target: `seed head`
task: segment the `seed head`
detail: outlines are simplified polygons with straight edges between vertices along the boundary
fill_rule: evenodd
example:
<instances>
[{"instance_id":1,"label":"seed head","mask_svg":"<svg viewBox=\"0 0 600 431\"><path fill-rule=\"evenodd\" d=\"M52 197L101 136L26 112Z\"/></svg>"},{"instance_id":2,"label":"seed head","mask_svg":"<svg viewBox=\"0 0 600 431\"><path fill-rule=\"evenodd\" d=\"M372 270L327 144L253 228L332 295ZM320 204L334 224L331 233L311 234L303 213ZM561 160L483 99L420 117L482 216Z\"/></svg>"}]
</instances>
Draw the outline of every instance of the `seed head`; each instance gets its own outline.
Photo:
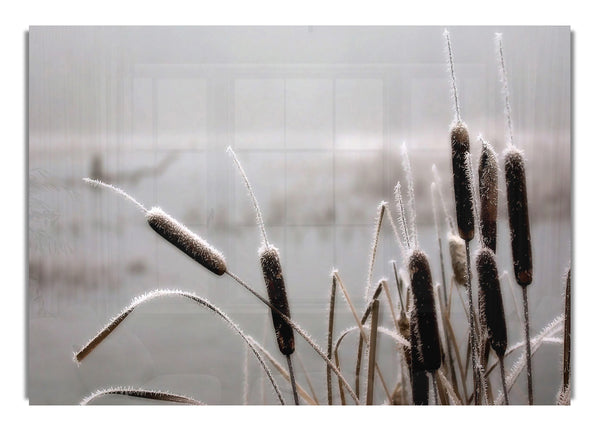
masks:
<instances>
[{"instance_id":1,"label":"seed head","mask_svg":"<svg viewBox=\"0 0 600 431\"><path fill-rule=\"evenodd\" d=\"M419 350L425 370L432 372L438 369L441 364L441 353L433 288L431 273L428 261L426 256L423 252L416 250L411 255L409 259L409 269L412 289L414 300L414 310L416 314L419 342Z\"/></svg>"},{"instance_id":2,"label":"seed head","mask_svg":"<svg viewBox=\"0 0 600 431\"><path fill-rule=\"evenodd\" d=\"M504 162L507 193L507 198L511 243L513 262L515 277L519 285L525 287L532 283L532 261L530 231L528 211L528 205L524 158L520 151L513 147L505 151Z\"/></svg>"},{"instance_id":3,"label":"seed head","mask_svg":"<svg viewBox=\"0 0 600 431\"><path fill-rule=\"evenodd\" d=\"M212 272L220 276L227 270L225 260L222 254L211 246L205 241L182 224L166 213L158 207L154 207L146 213L146 218L149 225L160 235L180 250Z\"/></svg>"},{"instance_id":4,"label":"seed head","mask_svg":"<svg viewBox=\"0 0 600 431\"><path fill-rule=\"evenodd\" d=\"M457 223L460 237L465 240L470 241L474 235L474 215L472 189L471 184L472 180L468 160L470 156L470 148L468 131L464 123L458 122L451 130L451 141L454 189Z\"/></svg>"},{"instance_id":5,"label":"seed head","mask_svg":"<svg viewBox=\"0 0 600 431\"><path fill-rule=\"evenodd\" d=\"M480 222L482 238L484 246L490 249L495 253L496 249L497 216L498 198L498 162L496 154L491 145L487 142L482 140L482 151L479 162L478 177L479 175L479 195L481 208L480 215Z\"/></svg>"},{"instance_id":6,"label":"seed head","mask_svg":"<svg viewBox=\"0 0 600 431\"><path fill-rule=\"evenodd\" d=\"M270 245L263 245L259 251L260 261L269 299L272 305L289 318L290 314L280 260L277 248L269 244ZM295 349L295 344L293 330L289 324L283 320L279 314L271 309L273 324L279 349L283 355L289 355L293 353Z\"/></svg>"},{"instance_id":7,"label":"seed head","mask_svg":"<svg viewBox=\"0 0 600 431\"><path fill-rule=\"evenodd\" d=\"M448 237L449 250L453 272L456 282L464 286L466 285L468 281L466 247L463 239L449 232Z\"/></svg>"},{"instance_id":8,"label":"seed head","mask_svg":"<svg viewBox=\"0 0 600 431\"><path fill-rule=\"evenodd\" d=\"M491 346L499 357L503 357L507 346L507 332L502 298L498 274L495 254L489 249L485 248L480 250L476 257L476 266L479 280L481 303L482 308L480 311L485 317L485 323L487 327L487 331Z\"/></svg>"}]
</instances>

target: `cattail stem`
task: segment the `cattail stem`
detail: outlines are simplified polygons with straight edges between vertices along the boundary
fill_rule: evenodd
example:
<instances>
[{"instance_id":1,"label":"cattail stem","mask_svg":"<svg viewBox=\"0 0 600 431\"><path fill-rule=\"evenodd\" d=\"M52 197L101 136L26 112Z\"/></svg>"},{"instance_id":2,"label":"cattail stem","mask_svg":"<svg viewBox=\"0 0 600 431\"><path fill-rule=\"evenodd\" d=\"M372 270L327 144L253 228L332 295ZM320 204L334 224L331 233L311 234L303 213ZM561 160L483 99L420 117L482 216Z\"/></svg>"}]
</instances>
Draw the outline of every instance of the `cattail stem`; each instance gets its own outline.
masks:
<instances>
[{"instance_id":1,"label":"cattail stem","mask_svg":"<svg viewBox=\"0 0 600 431\"><path fill-rule=\"evenodd\" d=\"M507 389L505 371L504 360L504 356L500 357L499 358L500 370L501 374L502 386L504 397L505 405L509 405L508 397L508 393Z\"/></svg>"},{"instance_id":2,"label":"cattail stem","mask_svg":"<svg viewBox=\"0 0 600 431\"><path fill-rule=\"evenodd\" d=\"M566 393L570 387L570 373L571 363L570 359L571 353L571 269L569 268L566 279L565 294L565 317L563 334L563 392Z\"/></svg>"},{"instance_id":3,"label":"cattail stem","mask_svg":"<svg viewBox=\"0 0 600 431\"><path fill-rule=\"evenodd\" d=\"M475 315L473 302L471 280L472 282L470 262L470 255L469 242L465 240L466 257L467 267L467 289L469 305L469 317L470 337L471 359L473 372L475 404L478 404L480 399L480 383L478 365L479 361L478 360L479 355L478 352L478 340L477 333L475 329Z\"/></svg>"},{"instance_id":4,"label":"cattail stem","mask_svg":"<svg viewBox=\"0 0 600 431\"><path fill-rule=\"evenodd\" d=\"M532 377L531 354L531 347L529 325L528 299L527 296L527 288L522 288L523 298L524 315L525 325L526 350L527 360L527 376L528 398L529 405L533 405L533 394Z\"/></svg>"},{"instance_id":5,"label":"cattail stem","mask_svg":"<svg viewBox=\"0 0 600 431\"><path fill-rule=\"evenodd\" d=\"M369 342L370 343L369 350L368 363L366 405L373 405L374 378L377 342L377 335L379 315L379 300L374 300L371 307L371 324Z\"/></svg>"},{"instance_id":6,"label":"cattail stem","mask_svg":"<svg viewBox=\"0 0 600 431\"><path fill-rule=\"evenodd\" d=\"M438 388L436 380L436 372L431 372L432 388L434 396L434 403L435 405L439 405Z\"/></svg>"},{"instance_id":7,"label":"cattail stem","mask_svg":"<svg viewBox=\"0 0 600 431\"><path fill-rule=\"evenodd\" d=\"M335 304L336 282L336 278L332 275L332 284L330 293L329 314L328 331L327 352L327 356L330 361L332 358L332 344L333 338L334 316ZM333 405L332 381L331 380L331 371L328 366L326 369L327 390L328 398L328 404Z\"/></svg>"},{"instance_id":8,"label":"cattail stem","mask_svg":"<svg viewBox=\"0 0 600 431\"><path fill-rule=\"evenodd\" d=\"M289 355L285 355L287 360L287 362L290 378L293 395L294 399L295 405L299 405L298 393L297 390L293 368L291 357L291 355L287 354Z\"/></svg>"}]
</instances>

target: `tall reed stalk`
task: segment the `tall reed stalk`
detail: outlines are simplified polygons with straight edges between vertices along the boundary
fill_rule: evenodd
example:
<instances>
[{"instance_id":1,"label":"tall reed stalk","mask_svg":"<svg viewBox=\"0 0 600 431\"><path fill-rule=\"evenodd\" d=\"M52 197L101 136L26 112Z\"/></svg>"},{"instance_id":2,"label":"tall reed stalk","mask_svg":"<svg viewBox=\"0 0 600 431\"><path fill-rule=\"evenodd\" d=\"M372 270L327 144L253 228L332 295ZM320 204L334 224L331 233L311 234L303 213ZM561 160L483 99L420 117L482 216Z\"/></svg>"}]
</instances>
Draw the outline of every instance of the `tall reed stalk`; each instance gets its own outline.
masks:
<instances>
[{"instance_id":1,"label":"tall reed stalk","mask_svg":"<svg viewBox=\"0 0 600 431\"><path fill-rule=\"evenodd\" d=\"M507 147L504 153L504 164L509 222L514 273L517 283L522 287L527 361L527 375L528 397L529 404L533 405L533 391L531 359L531 346L527 288L532 282L532 259L528 205L525 169L525 163L523 153L514 146L513 131L507 73L504 58L501 34L497 34L496 37L501 84L505 102L505 109L506 127L508 136Z\"/></svg>"},{"instance_id":2,"label":"tall reed stalk","mask_svg":"<svg viewBox=\"0 0 600 431\"><path fill-rule=\"evenodd\" d=\"M470 338L471 357L473 372L475 404L479 404L481 390L479 378L479 343L477 333L475 329L475 314L471 282L470 258L469 243L474 237L474 214L472 188L472 180L469 167L470 148L468 131L466 125L461 118L454 69L453 53L449 33L445 30L444 35L446 40L448 53L448 62L450 66L454 103L455 120L450 133L454 190L457 226L459 235L463 240L465 244L467 271L467 291L469 303L469 316Z\"/></svg>"}]
</instances>

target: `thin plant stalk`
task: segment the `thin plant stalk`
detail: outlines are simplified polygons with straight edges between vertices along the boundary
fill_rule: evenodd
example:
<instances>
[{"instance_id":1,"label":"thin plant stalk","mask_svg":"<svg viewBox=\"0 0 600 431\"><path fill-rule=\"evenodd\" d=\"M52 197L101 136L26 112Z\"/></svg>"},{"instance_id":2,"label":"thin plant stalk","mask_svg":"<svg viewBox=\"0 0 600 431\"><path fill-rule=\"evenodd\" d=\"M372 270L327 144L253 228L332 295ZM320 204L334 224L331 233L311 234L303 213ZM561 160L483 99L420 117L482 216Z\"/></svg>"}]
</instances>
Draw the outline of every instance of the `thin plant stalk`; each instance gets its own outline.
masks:
<instances>
[{"instance_id":1,"label":"thin plant stalk","mask_svg":"<svg viewBox=\"0 0 600 431\"><path fill-rule=\"evenodd\" d=\"M439 405L440 404L438 396L438 389L436 381L436 372L431 372L432 388L434 396L434 403L435 405Z\"/></svg>"},{"instance_id":2,"label":"thin plant stalk","mask_svg":"<svg viewBox=\"0 0 600 431\"><path fill-rule=\"evenodd\" d=\"M290 381L292 389L295 404L299 406L299 402L297 389L293 367L291 357L291 355L287 354L289 355L285 355L286 357L288 368L289 369Z\"/></svg>"},{"instance_id":3,"label":"thin plant stalk","mask_svg":"<svg viewBox=\"0 0 600 431\"><path fill-rule=\"evenodd\" d=\"M503 392L504 396L504 404L507 405L509 404L508 399L508 392L506 383L506 379L504 361L504 356L498 358L499 364L500 364L500 368L502 387Z\"/></svg>"},{"instance_id":4,"label":"thin plant stalk","mask_svg":"<svg viewBox=\"0 0 600 431\"><path fill-rule=\"evenodd\" d=\"M446 277L442 247L442 243L438 218L437 209L435 202L435 189L437 188L435 182L431 184L431 193L432 207L438 242L438 247L441 271L443 296L444 300L443 306L446 311L448 308L448 303L447 292ZM457 380L454 368L454 362L449 340L446 336L446 349L448 357L448 368L450 369L452 381L455 386L457 385ZM442 324L445 329L446 326L446 321L443 319Z\"/></svg>"},{"instance_id":5,"label":"thin plant stalk","mask_svg":"<svg viewBox=\"0 0 600 431\"><path fill-rule=\"evenodd\" d=\"M570 388L570 379L571 357L571 269L569 268L566 279L565 294L565 314L563 342L563 371L562 392L567 393Z\"/></svg>"},{"instance_id":6,"label":"thin plant stalk","mask_svg":"<svg viewBox=\"0 0 600 431\"><path fill-rule=\"evenodd\" d=\"M328 329L327 350L327 356L330 361L332 358L332 347L334 324L335 299L336 287L336 280L335 276L332 276L332 283L330 292L329 313ZM331 405L333 404L333 399L331 375L331 371L328 366L326 369L327 390L328 398L328 404Z\"/></svg>"},{"instance_id":7,"label":"thin plant stalk","mask_svg":"<svg viewBox=\"0 0 600 431\"><path fill-rule=\"evenodd\" d=\"M259 344L250 336L248 338L254 343L257 348L261 351L265 358L269 360L273 366L280 374L283 378L291 384L291 380L289 372L285 368L285 367L278 362L263 346ZM303 398L308 404L313 405L318 405L318 402L314 396L309 395L305 389L300 385L298 383L297 387L299 396Z\"/></svg>"},{"instance_id":8,"label":"thin plant stalk","mask_svg":"<svg viewBox=\"0 0 600 431\"><path fill-rule=\"evenodd\" d=\"M296 356L296 357L304 375L309 389L312 397L317 405L319 404L319 401L311 380L306 368L301 358L301 355L297 351Z\"/></svg>"},{"instance_id":9,"label":"thin plant stalk","mask_svg":"<svg viewBox=\"0 0 600 431\"><path fill-rule=\"evenodd\" d=\"M470 337L471 358L474 382L475 404L479 404L480 394L480 384L478 358L479 357L478 350L478 341L477 332L475 329L475 316L472 293L471 280L472 282L470 259L469 241L465 240L466 255L467 263L467 272L468 276L467 283L467 289L469 305L469 315Z\"/></svg>"},{"instance_id":10,"label":"thin plant stalk","mask_svg":"<svg viewBox=\"0 0 600 431\"><path fill-rule=\"evenodd\" d=\"M375 299L373 302L371 309L371 324L369 342L368 371L367 385L366 404L371 406L373 403L374 379L377 342L377 335L379 316L379 300Z\"/></svg>"},{"instance_id":11,"label":"thin plant stalk","mask_svg":"<svg viewBox=\"0 0 600 431\"><path fill-rule=\"evenodd\" d=\"M527 362L527 377L528 397L529 405L533 405L533 388L532 381L531 348L529 321L528 301L527 294L527 289L523 287L522 291L523 295L523 302L525 325L526 348Z\"/></svg>"}]
</instances>

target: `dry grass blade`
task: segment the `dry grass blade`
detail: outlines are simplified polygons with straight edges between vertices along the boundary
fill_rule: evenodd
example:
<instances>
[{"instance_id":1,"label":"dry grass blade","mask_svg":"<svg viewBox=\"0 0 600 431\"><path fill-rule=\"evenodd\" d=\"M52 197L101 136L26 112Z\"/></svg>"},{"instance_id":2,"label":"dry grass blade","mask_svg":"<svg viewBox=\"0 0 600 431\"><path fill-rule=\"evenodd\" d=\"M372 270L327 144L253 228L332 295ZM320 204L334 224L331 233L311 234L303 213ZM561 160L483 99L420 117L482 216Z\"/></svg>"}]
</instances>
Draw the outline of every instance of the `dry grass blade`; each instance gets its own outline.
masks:
<instances>
[{"instance_id":1,"label":"dry grass blade","mask_svg":"<svg viewBox=\"0 0 600 431\"><path fill-rule=\"evenodd\" d=\"M112 388L102 389L97 391L84 398L80 403L82 405L87 405L92 401L100 397L110 395L120 395L152 400L191 405L205 405L205 404L192 398L183 395L173 394L168 392L148 390L117 387L110 387Z\"/></svg>"},{"instance_id":2,"label":"dry grass blade","mask_svg":"<svg viewBox=\"0 0 600 431\"><path fill-rule=\"evenodd\" d=\"M234 329L252 350L268 377L281 404L285 404L283 397L270 371L259 353L250 342L248 338L242 331L236 323L231 320L228 316L207 300L192 293L176 290L157 290L145 294L133 300L131 304L127 307L115 318L111 319L105 328L82 348L73 358L78 362L90 353L96 347L136 308L140 305L158 298L170 296L179 296L189 299L198 304L207 308L212 311L228 323L232 329Z\"/></svg>"},{"instance_id":3,"label":"dry grass blade","mask_svg":"<svg viewBox=\"0 0 600 431\"><path fill-rule=\"evenodd\" d=\"M558 326L562 323L564 323L564 315L562 314L551 322L535 337L531 339L531 352L529 356L532 357L542 344L545 338ZM510 391L517 378L526 366L527 358L527 354L523 354L512 367L511 372L506 380L508 391ZM496 404L500 404L504 402L504 395L501 391L493 403Z\"/></svg>"}]
</instances>

